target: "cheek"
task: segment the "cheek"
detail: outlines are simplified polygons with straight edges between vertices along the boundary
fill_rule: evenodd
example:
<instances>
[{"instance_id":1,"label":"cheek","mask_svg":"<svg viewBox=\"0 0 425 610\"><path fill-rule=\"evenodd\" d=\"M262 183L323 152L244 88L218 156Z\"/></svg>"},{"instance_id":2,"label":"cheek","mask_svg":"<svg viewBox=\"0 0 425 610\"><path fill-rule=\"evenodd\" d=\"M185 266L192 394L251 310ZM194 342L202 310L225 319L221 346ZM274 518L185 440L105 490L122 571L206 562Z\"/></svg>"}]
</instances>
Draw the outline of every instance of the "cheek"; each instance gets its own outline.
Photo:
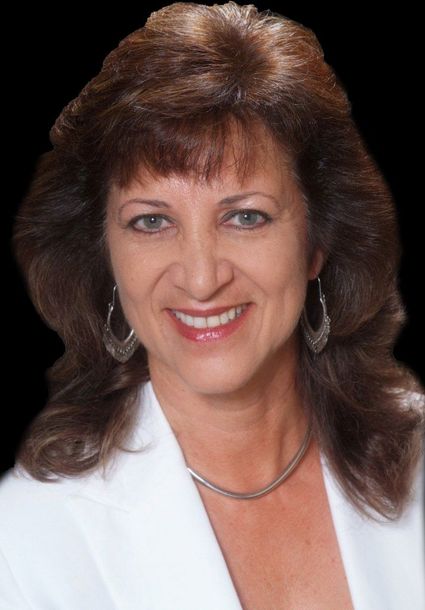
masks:
<instances>
[{"instance_id":1,"label":"cheek","mask_svg":"<svg viewBox=\"0 0 425 610\"><path fill-rule=\"evenodd\" d=\"M130 323L134 323L137 312L146 300L146 294L149 290L150 282L149 274L150 266L142 259L140 249L135 244L130 242L124 237L120 235L119 231L111 230L108 237L109 256L113 275L119 291L119 296L120 302L126 317Z\"/></svg>"},{"instance_id":2,"label":"cheek","mask_svg":"<svg viewBox=\"0 0 425 610\"><path fill-rule=\"evenodd\" d=\"M248 269L258 284L264 288L270 295L289 291L304 292L306 288L308 279L308 268L307 251L305 242L298 232L293 231L261 247L253 248L245 259L244 268Z\"/></svg>"},{"instance_id":3,"label":"cheek","mask_svg":"<svg viewBox=\"0 0 425 610\"><path fill-rule=\"evenodd\" d=\"M284 239L279 239L267 250L259 249L253 257L256 270L256 280L262 291L265 299L264 314L261 331L267 341L271 340L277 350L296 330L305 302L308 280L308 263L305 242L296 231L287 232Z\"/></svg>"}]
</instances>

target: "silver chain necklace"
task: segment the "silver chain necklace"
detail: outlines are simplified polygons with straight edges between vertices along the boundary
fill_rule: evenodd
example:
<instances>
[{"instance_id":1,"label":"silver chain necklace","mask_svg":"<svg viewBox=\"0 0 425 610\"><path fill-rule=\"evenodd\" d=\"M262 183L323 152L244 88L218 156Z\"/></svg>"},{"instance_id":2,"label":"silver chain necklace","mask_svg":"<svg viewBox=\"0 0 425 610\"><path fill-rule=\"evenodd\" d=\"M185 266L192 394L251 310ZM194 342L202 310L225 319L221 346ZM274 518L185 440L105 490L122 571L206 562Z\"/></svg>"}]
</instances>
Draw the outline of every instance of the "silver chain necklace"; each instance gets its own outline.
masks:
<instances>
[{"instance_id":1,"label":"silver chain necklace","mask_svg":"<svg viewBox=\"0 0 425 610\"><path fill-rule=\"evenodd\" d=\"M312 426L310 422L302 444L293 458L283 472L271 483L266 487L258 491L249 493L243 493L233 492L222 488L212 483L203 477L198 473L187 466L187 470L189 471L193 478L208 488L221 494L230 497L238 499L250 499L262 496L272 491L286 479L293 471L299 463L304 455L311 439Z\"/></svg>"}]
</instances>

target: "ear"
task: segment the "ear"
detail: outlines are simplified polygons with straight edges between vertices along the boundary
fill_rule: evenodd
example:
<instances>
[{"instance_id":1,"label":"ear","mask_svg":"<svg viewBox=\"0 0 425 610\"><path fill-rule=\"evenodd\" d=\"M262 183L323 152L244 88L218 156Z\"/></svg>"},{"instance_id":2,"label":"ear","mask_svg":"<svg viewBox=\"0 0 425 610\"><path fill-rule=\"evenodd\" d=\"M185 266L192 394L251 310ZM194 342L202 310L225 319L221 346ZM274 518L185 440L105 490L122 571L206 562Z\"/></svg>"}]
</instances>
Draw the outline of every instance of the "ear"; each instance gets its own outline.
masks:
<instances>
[{"instance_id":1,"label":"ear","mask_svg":"<svg viewBox=\"0 0 425 610\"><path fill-rule=\"evenodd\" d=\"M308 280L313 280L317 278L321 271L324 265L325 261L325 256L323 252L319 247L314 252L310 263L308 275Z\"/></svg>"}]
</instances>

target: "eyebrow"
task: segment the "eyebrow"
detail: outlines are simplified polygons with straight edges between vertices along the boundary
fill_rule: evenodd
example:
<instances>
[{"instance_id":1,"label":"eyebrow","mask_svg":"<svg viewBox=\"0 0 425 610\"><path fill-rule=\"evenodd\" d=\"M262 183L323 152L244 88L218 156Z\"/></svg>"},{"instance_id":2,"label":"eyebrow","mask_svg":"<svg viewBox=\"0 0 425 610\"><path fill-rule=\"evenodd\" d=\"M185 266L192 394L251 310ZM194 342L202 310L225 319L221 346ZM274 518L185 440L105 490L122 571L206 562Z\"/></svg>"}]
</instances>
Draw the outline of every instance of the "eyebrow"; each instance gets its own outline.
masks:
<instances>
[{"instance_id":1,"label":"eyebrow","mask_svg":"<svg viewBox=\"0 0 425 610\"><path fill-rule=\"evenodd\" d=\"M261 195L270 199L278 205L280 204L275 197L269 194L263 192L257 191L252 191L248 192L242 193L226 197L222 199L218 202L218 205L223 207L232 205L251 196L256 195ZM126 205L130 203L141 203L151 205L157 208L171 208L172 206L164 200L153 199L133 198L126 201L121 205L120 210Z\"/></svg>"}]
</instances>

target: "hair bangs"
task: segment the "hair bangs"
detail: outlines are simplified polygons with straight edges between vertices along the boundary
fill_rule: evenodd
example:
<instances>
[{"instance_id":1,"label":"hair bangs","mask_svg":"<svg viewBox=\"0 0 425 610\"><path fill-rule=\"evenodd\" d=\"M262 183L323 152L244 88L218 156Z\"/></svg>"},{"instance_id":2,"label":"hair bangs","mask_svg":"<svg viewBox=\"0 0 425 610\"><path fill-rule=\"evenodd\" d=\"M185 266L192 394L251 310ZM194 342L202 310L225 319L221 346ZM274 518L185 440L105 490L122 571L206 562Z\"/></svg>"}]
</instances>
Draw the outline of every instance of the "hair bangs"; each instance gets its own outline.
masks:
<instances>
[{"instance_id":1,"label":"hair bangs","mask_svg":"<svg viewBox=\"0 0 425 610\"><path fill-rule=\"evenodd\" d=\"M125 189L135 180L143 184L143 175L166 177L170 175L194 176L198 180L207 182L219 176L224 166L232 166L241 183L254 171L261 153L264 136L270 138L271 134L266 125L257 118L225 113L219 115L215 113L195 117L173 118L156 118L147 122L145 127L129 131L121 138L115 138L116 153L112 156L115 164L108 172L110 185L114 184L121 189Z\"/></svg>"}]
</instances>

